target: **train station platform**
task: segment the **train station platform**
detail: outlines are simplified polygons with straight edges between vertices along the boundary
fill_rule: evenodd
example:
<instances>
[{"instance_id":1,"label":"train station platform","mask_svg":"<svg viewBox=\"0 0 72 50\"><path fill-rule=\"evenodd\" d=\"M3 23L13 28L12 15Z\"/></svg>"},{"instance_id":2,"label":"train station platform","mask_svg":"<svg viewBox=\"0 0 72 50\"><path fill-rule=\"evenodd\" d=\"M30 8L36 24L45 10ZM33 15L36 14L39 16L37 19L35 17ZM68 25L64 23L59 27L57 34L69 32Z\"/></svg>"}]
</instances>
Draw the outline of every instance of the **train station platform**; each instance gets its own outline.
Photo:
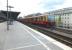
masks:
<instances>
[{"instance_id":1,"label":"train station platform","mask_svg":"<svg viewBox=\"0 0 72 50\"><path fill-rule=\"evenodd\" d=\"M10 26L10 30L7 31L6 26L7 23L6 22L0 23L0 50L72 50L72 48L69 47L51 38L33 29L32 29L25 25L20 23L21 22L14 21L13 25L8 25Z\"/></svg>"}]
</instances>

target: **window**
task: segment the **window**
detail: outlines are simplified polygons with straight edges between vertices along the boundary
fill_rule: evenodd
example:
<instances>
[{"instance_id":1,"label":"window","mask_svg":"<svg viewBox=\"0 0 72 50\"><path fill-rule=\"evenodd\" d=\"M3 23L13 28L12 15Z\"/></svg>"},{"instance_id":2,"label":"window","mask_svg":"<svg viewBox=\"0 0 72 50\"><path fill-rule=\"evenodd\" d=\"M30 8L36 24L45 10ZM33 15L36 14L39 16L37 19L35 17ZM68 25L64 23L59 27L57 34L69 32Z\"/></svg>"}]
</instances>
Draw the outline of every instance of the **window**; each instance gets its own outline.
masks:
<instances>
[{"instance_id":1,"label":"window","mask_svg":"<svg viewBox=\"0 0 72 50\"><path fill-rule=\"evenodd\" d=\"M66 20L66 17L65 18Z\"/></svg>"},{"instance_id":2,"label":"window","mask_svg":"<svg viewBox=\"0 0 72 50\"><path fill-rule=\"evenodd\" d=\"M69 20L69 17L68 18Z\"/></svg>"},{"instance_id":3,"label":"window","mask_svg":"<svg viewBox=\"0 0 72 50\"><path fill-rule=\"evenodd\" d=\"M69 24L68 25L69 27Z\"/></svg>"},{"instance_id":4,"label":"window","mask_svg":"<svg viewBox=\"0 0 72 50\"><path fill-rule=\"evenodd\" d=\"M66 24L66 21L65 22Z\"/></svg>"},{"instance_id":5,"label":"window","mask_svg":"<svg viewBox=\"0 0 72 50\"><path fill-rule=\"evenodd\" d=\"M68 22L69 24L69 21Z\"/></svg>"}]
</instances>

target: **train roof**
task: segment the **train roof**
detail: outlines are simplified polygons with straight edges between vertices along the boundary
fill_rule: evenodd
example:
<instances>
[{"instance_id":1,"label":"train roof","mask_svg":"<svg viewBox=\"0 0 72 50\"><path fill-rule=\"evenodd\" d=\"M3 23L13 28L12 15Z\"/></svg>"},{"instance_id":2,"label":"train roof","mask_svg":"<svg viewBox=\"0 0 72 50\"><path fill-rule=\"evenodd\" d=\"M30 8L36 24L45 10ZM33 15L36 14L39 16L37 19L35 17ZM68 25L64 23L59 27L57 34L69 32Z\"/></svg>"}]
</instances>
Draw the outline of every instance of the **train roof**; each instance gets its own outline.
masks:
<instances>
[{"instance_id":1,"label":"train roof","mask_svg":"<svg viewBox=\"0 0 72 50\"><path fill-rule=\"evenodd\" d=\"M47 15L39 15L39 16L27 17L30 18L34 18L46 16ZM26 17L25 19L27 19Z\"/></svg>"}]
</instances>

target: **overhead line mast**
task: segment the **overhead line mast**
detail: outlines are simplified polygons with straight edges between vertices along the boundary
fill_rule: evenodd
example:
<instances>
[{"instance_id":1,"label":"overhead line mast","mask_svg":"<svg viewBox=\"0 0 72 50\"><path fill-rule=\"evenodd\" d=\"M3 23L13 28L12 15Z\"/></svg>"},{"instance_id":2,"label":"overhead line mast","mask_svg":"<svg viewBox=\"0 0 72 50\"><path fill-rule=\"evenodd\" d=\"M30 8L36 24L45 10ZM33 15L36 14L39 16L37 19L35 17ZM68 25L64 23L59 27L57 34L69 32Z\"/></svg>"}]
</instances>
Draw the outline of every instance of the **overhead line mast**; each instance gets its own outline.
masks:
<instances>
[{"instance_id":1,"label":"overhead line mast","mask_svg":"<svg viewBox=\"0 0 72 50\"><path fill-rule=\"evenodd\" d=\"M8 0L7 1L7 30L9 30L9 24L8 13Z\"/></svg>"}]
</instances>

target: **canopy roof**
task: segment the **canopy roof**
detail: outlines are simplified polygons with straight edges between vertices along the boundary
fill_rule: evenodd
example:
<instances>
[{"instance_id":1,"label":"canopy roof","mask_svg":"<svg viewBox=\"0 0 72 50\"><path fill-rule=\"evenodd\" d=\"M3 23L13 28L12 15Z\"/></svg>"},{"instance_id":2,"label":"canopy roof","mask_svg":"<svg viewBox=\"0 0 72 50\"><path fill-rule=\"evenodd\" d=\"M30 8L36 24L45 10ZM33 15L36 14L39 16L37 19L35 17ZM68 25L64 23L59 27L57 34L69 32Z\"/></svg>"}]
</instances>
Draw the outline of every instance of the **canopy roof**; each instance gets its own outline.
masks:
<instances>
[{"instance_id":1,"label":"canopy roof","mask_svg":"<svg viewBox=\"0 0 72 50\"><path fill-rule=\"evenodd\" d=\"M11 19L9 18L16 20L18 16L20 13L21 12L18 12L8 11L8 15L9 13L8 18ZM1 11L2 12L7 18L7 11Z\"/></svg>"}]
</instances>

